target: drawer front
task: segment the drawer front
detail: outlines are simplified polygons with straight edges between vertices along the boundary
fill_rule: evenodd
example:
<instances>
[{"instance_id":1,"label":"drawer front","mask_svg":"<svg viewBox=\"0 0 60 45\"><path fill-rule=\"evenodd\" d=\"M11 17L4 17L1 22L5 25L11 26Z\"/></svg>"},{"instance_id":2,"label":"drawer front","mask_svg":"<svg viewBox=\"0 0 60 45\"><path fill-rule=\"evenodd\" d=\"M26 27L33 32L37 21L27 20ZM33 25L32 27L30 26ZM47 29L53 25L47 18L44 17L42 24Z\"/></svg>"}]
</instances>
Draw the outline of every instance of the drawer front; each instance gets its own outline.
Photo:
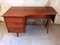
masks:
<instances>
[{"instance_id":1,"label":"drawer front","mask_svg":"<svg viewBox=\"0 0 60 45\"><path fill-rule=\"evenodd\" d=\"M26 31L25 30L24 28L10 28L9 27L8 32L18 33L22 33Z\"/></svg>"},{"instance_id":2,"label":"drawer front","mask_svg":"<svg viewBox=\"0 0 60 45\"><path fill-rule=\"evenodd\" d=\"M25 19L23 18L17 18L19 17L15 18L16 17L12 18L4 18L7 24L8 23L24 23L25 21Z\"/></svg>"},{"instance_id":3,"label":"drawer front","mask_svg":"<svg viewBox=\"0 0 60 45\"><path fill-rule=\"evenodd\" d=\"M12 23L7 23L8 28L23 28L24 26L24 24L16 23L18 24Z\"/></svg>"},{"instance_id":4,"label":"drawer front","mask_svg":"<svg viewBox=\"0 0 60 45\"><path fill-rule=\"evenodd\" d=\"M49 18L49 16L45 15L46 16L42 15L38 16L39 15L33 15L35 16L31 15L26 18L38 19L42 19Z\"/></svg>"}]
</instances>

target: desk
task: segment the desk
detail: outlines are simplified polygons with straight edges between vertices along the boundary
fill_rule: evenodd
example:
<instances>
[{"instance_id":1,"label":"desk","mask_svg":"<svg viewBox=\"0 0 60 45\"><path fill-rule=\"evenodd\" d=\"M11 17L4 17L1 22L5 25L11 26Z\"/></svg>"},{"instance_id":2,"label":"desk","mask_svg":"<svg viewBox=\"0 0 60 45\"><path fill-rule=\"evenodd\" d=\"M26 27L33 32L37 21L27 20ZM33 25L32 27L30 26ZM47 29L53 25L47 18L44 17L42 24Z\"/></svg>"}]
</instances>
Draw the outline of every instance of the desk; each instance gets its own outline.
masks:
<instances>
[{"instance_id":1,"label":"desk","mask_svg":"<svg viewBox=\"0 0 60 45\"><path fill-rule=\"evenodd\" d=\"M26 22L27 18L40 19L40 18L47 19L48 20L46 24L47 32L48 34L48 30L51 20L54 22L55 16L57 14L53 7L11 7L7 12L3 14L4 19L7 27L9 33L10 32L17 33L17 36L19 36L18 33L20 33L25 32L26 26Z\"/></svg>"}]
</instances>

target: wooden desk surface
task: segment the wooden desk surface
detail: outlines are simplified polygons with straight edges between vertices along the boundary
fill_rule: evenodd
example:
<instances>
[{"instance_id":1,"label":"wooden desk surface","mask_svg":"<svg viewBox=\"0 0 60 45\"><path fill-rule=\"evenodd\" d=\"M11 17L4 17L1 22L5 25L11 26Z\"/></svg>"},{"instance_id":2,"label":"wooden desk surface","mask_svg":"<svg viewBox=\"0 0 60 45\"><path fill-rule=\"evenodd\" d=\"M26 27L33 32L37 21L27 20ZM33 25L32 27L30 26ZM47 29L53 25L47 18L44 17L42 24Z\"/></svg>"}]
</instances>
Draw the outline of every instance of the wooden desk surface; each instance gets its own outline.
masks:
<instances>
[{"instance_id":1,"label":"wooden desk surface","mask_svg":"<svg viewBox=\"0 0 60 45\"><path fill-rule=\"evenodd\" d=\"M30 15L52 15L56 14L56 10L55 12L54 8L50 7L12 7L5 13L4 13L3 17L24 17Z\"/></svg>"}]
</instances>

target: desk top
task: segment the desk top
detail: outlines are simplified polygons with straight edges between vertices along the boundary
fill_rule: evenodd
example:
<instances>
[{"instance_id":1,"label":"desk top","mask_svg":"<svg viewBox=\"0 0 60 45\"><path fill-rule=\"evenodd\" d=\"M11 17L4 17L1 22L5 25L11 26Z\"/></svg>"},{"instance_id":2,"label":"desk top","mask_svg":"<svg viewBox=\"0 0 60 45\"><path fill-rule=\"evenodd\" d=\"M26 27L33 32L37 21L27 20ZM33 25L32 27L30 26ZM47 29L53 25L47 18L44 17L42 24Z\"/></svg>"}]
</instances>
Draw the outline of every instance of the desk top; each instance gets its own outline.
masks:
<instances>
[{"instance_id":1,"label":"desk top","mask_svg":"<svg viewBox=\"0 0 60 45\"><path fill-rule=\"evenodd\" d=\"M53 7L11 7L8 11L3 14L3 17L24 17L30 15L55 15L56 13L56 12Z\"/></svg>"}]
</instances>

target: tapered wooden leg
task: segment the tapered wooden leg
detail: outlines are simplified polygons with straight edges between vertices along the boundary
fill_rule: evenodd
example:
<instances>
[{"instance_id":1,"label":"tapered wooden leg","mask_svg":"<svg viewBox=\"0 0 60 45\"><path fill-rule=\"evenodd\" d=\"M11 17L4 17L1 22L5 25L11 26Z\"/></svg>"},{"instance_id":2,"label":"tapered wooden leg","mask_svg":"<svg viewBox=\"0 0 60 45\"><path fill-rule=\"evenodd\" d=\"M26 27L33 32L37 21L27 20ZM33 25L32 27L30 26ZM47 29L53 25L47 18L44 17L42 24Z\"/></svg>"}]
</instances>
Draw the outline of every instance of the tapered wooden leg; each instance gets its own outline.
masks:
<instances>
[{"instance_id":1,"label":"tapered wooden leg","mask_svg":"<svg viewBox=\"0 0 60 45\"><path fill-rule=\"evenodd\" d=\"M47 33L49 32L48 29L49 31L49 26L47 26Z\"/></svg>"},{"instance_id":2,"label":"tapered wooden leg","mask_svg":"<svg viewBox=\"0 0 60 45\"><path fill-rule=\"evenodd\" d=\"M49 18L47 21L47 27L46 25L47 30L47 34L49 31L49 27L51 22Z\"/></svg>"},{"instance_id":3,"label":"tapered wooden leg","mask_svg":"<svg viewBox=\"0 0 60 45\"><path fill-rule=\"evenodd\" d=\"M45 25L45 29L47 27L48 19L47 20L47 21Z\"/></svg>"},{"instance_id":4,"label":"tapered wooden leg","mask_svg":"<svg viewBox=\"0 0 60 45\"><path fill-rule=\"evenodd\" d=\"M17 33L17 37L19 37L19 33Z\"/></svg>"}]
</instances>

